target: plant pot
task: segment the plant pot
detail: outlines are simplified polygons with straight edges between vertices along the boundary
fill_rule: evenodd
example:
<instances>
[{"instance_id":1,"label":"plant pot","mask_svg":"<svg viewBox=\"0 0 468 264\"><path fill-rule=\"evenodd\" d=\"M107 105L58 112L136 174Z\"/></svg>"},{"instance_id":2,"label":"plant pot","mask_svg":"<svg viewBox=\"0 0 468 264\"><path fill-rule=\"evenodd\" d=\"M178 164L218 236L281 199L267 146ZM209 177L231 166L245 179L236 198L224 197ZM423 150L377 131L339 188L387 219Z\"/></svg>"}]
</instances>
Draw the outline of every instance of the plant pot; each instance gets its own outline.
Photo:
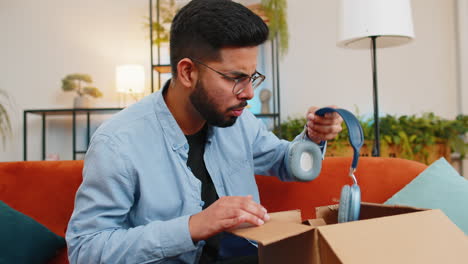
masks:
<instances>
[{"instance_id":1,"label":"plant pot","mask_svg":"<svg viewBox=\"0 0 468 264\"><path fill-rule=\"evenodd\" d=\"M74 108L90 108L91 102L89 97L87 96L78 96L74 98Z\"/></svg>"}]
</instances>

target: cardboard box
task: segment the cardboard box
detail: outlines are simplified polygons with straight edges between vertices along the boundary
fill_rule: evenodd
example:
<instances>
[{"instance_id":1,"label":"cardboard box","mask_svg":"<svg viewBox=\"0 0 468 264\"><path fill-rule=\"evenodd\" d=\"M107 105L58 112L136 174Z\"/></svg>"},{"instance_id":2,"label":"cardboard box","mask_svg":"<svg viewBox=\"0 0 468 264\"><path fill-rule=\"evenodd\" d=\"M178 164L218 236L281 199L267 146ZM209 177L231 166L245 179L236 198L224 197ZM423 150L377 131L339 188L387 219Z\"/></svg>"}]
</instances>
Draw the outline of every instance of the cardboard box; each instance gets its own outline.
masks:
<instances>
[{"instance_id":1,"label":"cardboard box","mask_svg":"<svg viewBox=\"0 0 468 264\"><path fill-rule=\"evenodd\" d=\"M402 206L394 206L366 203L361 204L361 217L359 221L337 224L338 205L320 207L316 209L317 219L309 220L301 223L301 215L299 210L289 211L271 214L271 220L260 227L250 227L237 229L232 231L236 235L257 241L259 245L258 250L260 264L271 264L280 263L297 264L304 263L308 264L363 263L438 263L468 263L468 237L439 210L427 210Z\"/></svg>"}]
</instances>

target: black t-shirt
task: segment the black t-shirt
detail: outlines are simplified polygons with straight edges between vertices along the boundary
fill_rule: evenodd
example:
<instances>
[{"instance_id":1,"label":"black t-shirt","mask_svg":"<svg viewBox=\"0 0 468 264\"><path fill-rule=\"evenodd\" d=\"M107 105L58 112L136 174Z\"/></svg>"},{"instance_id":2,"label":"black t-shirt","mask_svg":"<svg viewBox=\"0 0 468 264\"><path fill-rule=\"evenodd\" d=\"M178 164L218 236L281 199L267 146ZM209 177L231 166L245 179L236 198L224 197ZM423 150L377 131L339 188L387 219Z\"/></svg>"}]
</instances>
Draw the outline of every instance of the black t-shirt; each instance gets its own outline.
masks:
<instances>
[{"instance_id":1,"label":"black t-shirt","mask_svg":"<svg viewBox=\"0 0 468 264\"><path fill-rule=\"evenodd\" d=\"M200 131L192 135L186 135L189 146L187 165L195 176L201 181L201 198L204 202L203 209L205 209L213 203L219 198L212 180L207 169L203 158L204 154L208 126L206 124ZM255 255L236 257L224 260L219 260L219 250L222 237L224 233L220 233L205 240L206 243L199 261L200 264L216 263L223 264L249 264L258 263L258 258L256 254L256 248L252 246L250 249Z\"/></svg>"},{"instance_id":2,"label":"black t-shirt","mask_svg":"<svg viewBox=\"0 0 468 264\"><path fill-rule=\"evenodd\" d=\"M204 202L203 209L205 209L213 203L219 198L212 180L208 172L203 158L204 154L207 132L207 124L200 131L192 135L186 135L189 146L187 165L195 176L201 181L201 198ZM217 259L218 255L220 234L207 239L203 250L201 258L199 263L214 263Z\"/></svg>"}]
</instances>

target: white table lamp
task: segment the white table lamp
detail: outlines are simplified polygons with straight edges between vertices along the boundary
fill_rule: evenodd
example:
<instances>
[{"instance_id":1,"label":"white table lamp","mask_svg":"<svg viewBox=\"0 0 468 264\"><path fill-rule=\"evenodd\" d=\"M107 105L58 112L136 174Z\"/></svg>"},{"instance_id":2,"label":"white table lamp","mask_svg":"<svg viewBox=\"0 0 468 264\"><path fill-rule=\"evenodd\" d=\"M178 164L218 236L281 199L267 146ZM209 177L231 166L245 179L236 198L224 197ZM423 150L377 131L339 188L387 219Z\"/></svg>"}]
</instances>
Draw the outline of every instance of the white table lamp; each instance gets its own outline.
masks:
<instances>
[{"instance_id":1,"label":"white table lamp","mask_svg":"<svg viewBox=\"0 0 468 264\"><path fill-rule=\"evenodd\" d=\"M145 78L144 67L141 65L131 64L126 65L121 65L116 68L116 84L117 92L124 97L125 105L127 104L126 100L127 95L130 95L136 102L139 97L143 95L145 88Z\"/></svg>"}]
</instances>

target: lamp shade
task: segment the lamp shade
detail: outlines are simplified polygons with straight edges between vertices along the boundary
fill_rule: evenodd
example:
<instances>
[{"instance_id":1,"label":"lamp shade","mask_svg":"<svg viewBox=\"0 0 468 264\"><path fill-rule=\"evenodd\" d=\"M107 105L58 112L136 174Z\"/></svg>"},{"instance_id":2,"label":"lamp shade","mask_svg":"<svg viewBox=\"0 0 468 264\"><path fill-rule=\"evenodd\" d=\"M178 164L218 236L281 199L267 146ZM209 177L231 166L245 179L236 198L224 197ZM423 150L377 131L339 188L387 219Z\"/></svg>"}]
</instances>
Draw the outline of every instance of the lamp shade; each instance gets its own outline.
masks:
<instances>
[{"instance_id":1,"label":"lamp shade","mask_svg":"<svg viewBox=\"0 0 468 264\"><path fill-rule=\"evenodd\" d=\"M338 39L337 44L339 47L358 48L369 48L370 41L361 41L373 36L379 37L378 47L382 48L400 45L409 42L414 36L410 0L340 0L338 11Z\"/></svg>"},{"instance_id":2,"label":"lamp shade","mask_svg":"<svg viewBox=\"0 0 468 264\"><path fill-rule=\"evenodd\" d=\"M130 64L128 65L121 65L116 68L116 83L117 91L121 93L143 93L145 86L145 78L144 67L141 65Z\"/></svg>"}]
</instances>

